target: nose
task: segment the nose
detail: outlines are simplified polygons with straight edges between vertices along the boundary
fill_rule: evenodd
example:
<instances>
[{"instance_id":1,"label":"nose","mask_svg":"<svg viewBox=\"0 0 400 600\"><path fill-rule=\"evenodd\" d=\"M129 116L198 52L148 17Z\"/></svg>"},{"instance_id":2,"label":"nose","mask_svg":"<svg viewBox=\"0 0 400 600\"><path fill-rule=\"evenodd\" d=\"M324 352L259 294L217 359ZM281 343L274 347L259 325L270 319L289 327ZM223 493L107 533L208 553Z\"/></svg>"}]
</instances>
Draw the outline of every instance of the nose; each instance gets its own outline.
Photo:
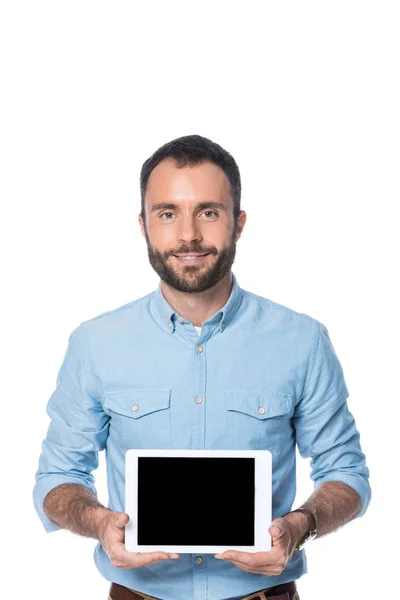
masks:
<instances>
[{"instance_id":1,"label":"nose","mask_svg":"<svg viewBox=\"0 0 400 600\"><path fill-rule=\"evenodd\" d=\"M183 215L180 221L180 226L178 234L181 241L188 243L201 240L202 238L198 221L195 216L187 215Z\"/></svg>"}]
</instances>

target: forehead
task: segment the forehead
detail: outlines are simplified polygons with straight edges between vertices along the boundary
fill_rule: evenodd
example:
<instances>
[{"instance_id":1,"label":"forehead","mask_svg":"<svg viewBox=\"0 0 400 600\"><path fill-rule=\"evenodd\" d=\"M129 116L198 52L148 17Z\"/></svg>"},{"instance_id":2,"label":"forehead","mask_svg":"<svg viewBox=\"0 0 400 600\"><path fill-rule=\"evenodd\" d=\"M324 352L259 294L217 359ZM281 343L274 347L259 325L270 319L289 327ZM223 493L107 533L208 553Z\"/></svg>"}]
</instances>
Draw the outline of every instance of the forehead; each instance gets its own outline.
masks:
<instances>
[{"instance_id":1,"label":"forehead","mask_svg":"<svg viewBox=\"0 0 400 600\"><path fill-rule=\"evenodd\" d=\"M194 166L177 167L172 159L166 159L157 165L152 171L148 180L145 199L147 204L151 205L158 201L174 200L179 202L186 200L199 202L200 201L215 200L222 201L228 206L232 206L231 188L229 180L222 169L215 164L208 161Z\"/></svg>"}]
</instances>

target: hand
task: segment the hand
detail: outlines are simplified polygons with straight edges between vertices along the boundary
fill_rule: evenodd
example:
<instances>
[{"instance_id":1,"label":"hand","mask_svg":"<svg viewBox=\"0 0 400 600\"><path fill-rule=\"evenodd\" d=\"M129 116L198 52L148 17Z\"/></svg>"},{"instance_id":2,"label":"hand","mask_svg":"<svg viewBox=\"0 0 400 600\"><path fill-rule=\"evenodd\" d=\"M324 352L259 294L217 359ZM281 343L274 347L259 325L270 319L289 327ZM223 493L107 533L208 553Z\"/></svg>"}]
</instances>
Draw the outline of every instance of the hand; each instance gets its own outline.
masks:
<instances>
[{"instance_id":1,"label":"hand","mask_svg":"<svg viewBox=\"0 0 400 600\"><path fill-rule=\"evenodd\" d=\"M270 551L250 553L233 550L228 550L220 554L213 555L214 557L228 560L243 570L250 573L272 576L281 574L293 553L296 543L300 536L297 528L287 520L282 518L277 518L272 521L269 531L271 537L272 547Z\"/></svg>"},{"instance_id":2,"label":"hand","mask_svg":"<svg viewBox=\"0 0 400 600\"><path fill-rule=\"evenodd\" d=\"M174 558L179 558L179 554L170 554L161 551L136 553L126 551L124 544L125 538L125 533L124 529L129 520L129 515L125 513L113 511L108 511L102 518L97 528L100 543L110 559L112 565L118 568L129 569L148 566L167 559Z\"/></svg>"}]
</instances>

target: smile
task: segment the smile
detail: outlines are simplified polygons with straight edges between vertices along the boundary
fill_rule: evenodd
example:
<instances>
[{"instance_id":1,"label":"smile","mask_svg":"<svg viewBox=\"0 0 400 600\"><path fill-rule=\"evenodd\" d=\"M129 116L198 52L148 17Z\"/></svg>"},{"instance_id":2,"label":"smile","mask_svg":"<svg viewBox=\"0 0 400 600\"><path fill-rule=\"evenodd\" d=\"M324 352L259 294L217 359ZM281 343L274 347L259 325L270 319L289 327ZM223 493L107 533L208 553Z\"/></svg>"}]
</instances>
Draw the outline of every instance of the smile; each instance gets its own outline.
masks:
<instances>
[{"instance_id":1,"label":"smile","mask_svg":"<svg viewBox=\"0 0 400 600\"><path fill-rule=\"evenodd\" d=\"M183 256L172 255L178 260L182 262L190 262L194 264L199 263L210 253L206 253L208 254L200 255L181 255Z\"/></svg>"}]
</instances>

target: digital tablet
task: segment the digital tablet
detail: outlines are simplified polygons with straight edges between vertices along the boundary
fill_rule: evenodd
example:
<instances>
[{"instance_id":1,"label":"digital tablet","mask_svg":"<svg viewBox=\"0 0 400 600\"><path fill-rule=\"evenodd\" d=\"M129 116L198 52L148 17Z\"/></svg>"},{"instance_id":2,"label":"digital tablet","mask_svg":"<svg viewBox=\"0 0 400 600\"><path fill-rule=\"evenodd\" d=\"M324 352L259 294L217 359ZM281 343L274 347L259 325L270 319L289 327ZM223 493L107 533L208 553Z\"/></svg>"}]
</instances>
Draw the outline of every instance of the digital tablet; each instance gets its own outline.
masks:
<instances>
[{"instance_id":1,"label":"digital tablet","mask_svg":"<svg viewBox=\"0 0 400 600\"><path fill-rule=\"evenodd\" d=\"M125 528L125 548L131 552L146 552L159 551L182 553L215 553L233 549L249 552L268 551L272 547L268 530L271 523L272 499L272 454L266 450L185 450L163 449L130 449L126 452L125 475L125 511L129 516L129 521Z\"/></svg>"}]
</instances>

